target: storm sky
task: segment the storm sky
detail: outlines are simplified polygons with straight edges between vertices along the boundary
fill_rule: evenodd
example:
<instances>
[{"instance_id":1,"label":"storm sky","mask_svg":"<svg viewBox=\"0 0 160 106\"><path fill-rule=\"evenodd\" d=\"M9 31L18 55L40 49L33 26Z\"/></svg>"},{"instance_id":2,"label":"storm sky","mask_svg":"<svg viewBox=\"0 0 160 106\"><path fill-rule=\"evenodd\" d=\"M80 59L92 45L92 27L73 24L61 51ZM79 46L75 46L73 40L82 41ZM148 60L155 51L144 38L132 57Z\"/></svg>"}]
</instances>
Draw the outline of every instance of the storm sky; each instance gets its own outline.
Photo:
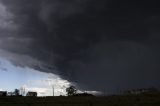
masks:
<instances>
[{"instance_id":1,"label":"storm sky","mask_svg":"<svg viewBox=\"0 0 160 106\"><path fill-rule=\"evenodd\" d=\"M45 72L57 74L62 78L75 83L79 89L102 91L106 90L109 92L115 92L118 90L122 90L138 88L155 87L160 87L159 77L160 73L160 18L160 8L156 1L126 0L52 0L0 0L0 49L8 52L11 54L0 53L3 57L7 58L16 65L23 67L25 66Z\"/></svg>"},{"instance_id":2,"label":"storm sky","mask_svg":"<svg viewBox=\"0 0 160 106\"><path fill-rule=\"evenodd\" d=\"M20 92L23 88L25 91L25 93L23 93L23 96L27 94L28 91L37 92L38 96L53 96L53 85L54 87L54 96L65 95L66 95L65 88L66 88L71 84L66 80L61 79L58 75L57 75L50 73L41 72L37 70L27 67L21 67L13 65L13 64L6 59L1 57L0 58L0 73L1 71L0 78L1 83L0 86L0 90L3 91L13 92L16 88L20 90ZM20 94L22 94L21 91Z\"/></svg>"}]
</instances>

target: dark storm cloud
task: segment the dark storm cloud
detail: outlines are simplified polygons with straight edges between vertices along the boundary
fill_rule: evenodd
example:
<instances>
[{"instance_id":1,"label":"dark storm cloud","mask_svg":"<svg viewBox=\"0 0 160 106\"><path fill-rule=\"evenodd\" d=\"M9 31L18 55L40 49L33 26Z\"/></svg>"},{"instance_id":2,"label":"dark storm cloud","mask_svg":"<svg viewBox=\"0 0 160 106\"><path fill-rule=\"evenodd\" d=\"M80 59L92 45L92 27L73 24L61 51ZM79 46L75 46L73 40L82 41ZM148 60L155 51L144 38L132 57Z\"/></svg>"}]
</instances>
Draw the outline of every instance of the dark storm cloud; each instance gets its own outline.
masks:
<instances>
[{"instance_id":1,"label":"dark storm cloud","mask_svg":"<svg viewBox=\"0 0 160 106\"><path fill-rule=\"evenodd\" d=\"M77 82L82 89L85 88L96 90L108 89L110 91L114 91L118 89L139 88L143 87L158 86L160 85L158 81L160 80L158 77L159 73L160 56L159 43L160 38L159 35L160 22L159 18L160 14L159 4L153 1L151 2L146 1L145 3L141 1L135 0L128 1L126 0L98 0L71 0L69 1L63 0L0 0L6 7L8 12L13 15L11 19L16 27L11 33L7 32L9 37L13 38L6 41L8 46L2 46L2 48L19 54L23 54L31 56L52 66L56 67L62 77L72 81Z\"/></svg>"}]
</instances>

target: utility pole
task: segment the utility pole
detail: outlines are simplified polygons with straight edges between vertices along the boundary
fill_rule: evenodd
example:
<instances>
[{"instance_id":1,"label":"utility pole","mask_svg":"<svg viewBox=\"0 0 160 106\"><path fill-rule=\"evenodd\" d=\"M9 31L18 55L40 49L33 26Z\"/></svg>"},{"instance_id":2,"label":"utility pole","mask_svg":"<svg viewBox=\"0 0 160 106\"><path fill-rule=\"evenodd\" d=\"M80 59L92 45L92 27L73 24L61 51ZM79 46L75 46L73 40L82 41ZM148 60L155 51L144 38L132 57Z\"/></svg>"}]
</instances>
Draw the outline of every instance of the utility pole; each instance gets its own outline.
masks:
<instances>
[{"instance_id":1,"label":"utility pole","mask_svg":"<svg viewBox=\"0 0 160 106\"><path fill-rule=\"evenodd\" d=\"M53 50L51 48L50 55L50 65L54 64L53 63L53 56L54 58L53 54ZM54 95L54 85L52 84L51 83L53 91L53 97Z\"/></svg>"},{"instance_id":2,"label":"utility pole","mask_svg":"<svg viewBox=\"0 0 160 106\"><path fill-rule=\"evenodd\" d=\"M52 84L53 93L53 97L54 95L54 86Z\"/></svg>"}]
</instances>

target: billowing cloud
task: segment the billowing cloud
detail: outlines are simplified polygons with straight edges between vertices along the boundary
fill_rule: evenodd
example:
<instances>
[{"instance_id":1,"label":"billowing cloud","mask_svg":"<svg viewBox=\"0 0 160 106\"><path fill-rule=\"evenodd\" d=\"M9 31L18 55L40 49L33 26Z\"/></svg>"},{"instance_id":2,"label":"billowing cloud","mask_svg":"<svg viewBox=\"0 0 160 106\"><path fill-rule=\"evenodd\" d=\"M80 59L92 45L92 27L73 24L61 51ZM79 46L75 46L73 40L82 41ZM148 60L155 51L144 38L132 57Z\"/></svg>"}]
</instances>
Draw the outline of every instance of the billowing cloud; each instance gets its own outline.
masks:
<instances>
[{"instance_id":1,"label":"billowing cloud","mask_svg":"<svg viewBox=\"0 0 160 106\"><path fill-rule=\"evenodd\" d=\"M3 30L0 36L3 40L0 41L0 48L17 55L14 63L21 64L34 68L38 68L42 71L48 72L48 68L45 70L48 66L51 73L56 73L63 78L77 83L78 88L85 89L102 91L107 88L109 92L113 92L119 89L125 89L147 87L154 86L159 88L159 80L158 76L160 67L159 66L160 62L159 35L159 10L157 3L147 1L144 3L137 0L133 0L129 1L125 0L120 1L116 0L73 0L69 1L61 0L36 0L32 1L24 0L1 0L1 3L0 7L3 14L0 14L1 19L7 26L1 25ZM38 63L43 64L39 67ZM29 59L27 61L21 61Z\"/></svg>"}]
</instances>

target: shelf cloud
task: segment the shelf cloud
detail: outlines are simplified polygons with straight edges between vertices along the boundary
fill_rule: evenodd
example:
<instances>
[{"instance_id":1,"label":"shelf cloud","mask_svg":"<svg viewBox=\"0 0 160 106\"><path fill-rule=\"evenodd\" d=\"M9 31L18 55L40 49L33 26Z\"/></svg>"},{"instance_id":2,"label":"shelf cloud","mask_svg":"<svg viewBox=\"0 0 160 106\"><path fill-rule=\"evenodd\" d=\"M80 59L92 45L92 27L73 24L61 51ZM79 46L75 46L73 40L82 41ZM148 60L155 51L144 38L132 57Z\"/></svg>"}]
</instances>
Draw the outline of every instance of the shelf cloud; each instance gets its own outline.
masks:
<instances>
[{"instance_id":1,"label":"shelf cloud","mask_svg":"<svg viewBox=\"0 0 160 106\"><path fill-rule=\"evenodd\" d=\"M83 0L71 0L69 1L63 0L0 0L0 48L5 51L9 52L12 54L16 54L16 57L14 63L19 64L28 65L33 68L39 68L41 71L54 70L50 72L60 75L63 78L76 83L80 89L93 90L102 91L106 89L110 92L114 92L118 90L122 90L135 88L152 87L160 87L159 79L160 49L160 38L159 34L160 22L160 9L155 1L149 2L143 2L136 0L127 1L127 0ZM36 59L35 65L30 65L20 56L24 55L30 58L28 61L32 63ZM40 68L38 62L42 64Z\"/></svg>"}]
</instances>

